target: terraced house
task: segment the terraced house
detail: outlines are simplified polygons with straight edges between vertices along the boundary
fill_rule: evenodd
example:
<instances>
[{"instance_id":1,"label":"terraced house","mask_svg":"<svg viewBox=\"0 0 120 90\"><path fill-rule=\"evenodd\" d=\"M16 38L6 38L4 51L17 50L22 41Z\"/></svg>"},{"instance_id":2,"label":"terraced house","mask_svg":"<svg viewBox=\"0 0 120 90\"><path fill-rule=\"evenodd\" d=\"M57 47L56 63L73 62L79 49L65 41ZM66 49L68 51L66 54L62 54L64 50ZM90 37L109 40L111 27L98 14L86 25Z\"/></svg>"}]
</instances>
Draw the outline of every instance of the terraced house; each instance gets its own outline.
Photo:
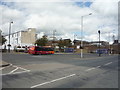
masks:
<instances>
[{"instance_id":1,"label":"terraced house","mask_svg":"<svg viewBox=\"0 0 120 90\"><path fill-rule=\"evenodd\" d=\"M34 45L36 38L36 29L34 28L29 28L26 30L24 30L13 33L10 34L10 41L11 49L12 51L15 47L19 46L23 47L21 46L27 46ZM7 35L4 36L7 40L5 44L7 50L8 48L8 46L7 46L9 43L9 35Z\"/></svg>"}]
</instances>

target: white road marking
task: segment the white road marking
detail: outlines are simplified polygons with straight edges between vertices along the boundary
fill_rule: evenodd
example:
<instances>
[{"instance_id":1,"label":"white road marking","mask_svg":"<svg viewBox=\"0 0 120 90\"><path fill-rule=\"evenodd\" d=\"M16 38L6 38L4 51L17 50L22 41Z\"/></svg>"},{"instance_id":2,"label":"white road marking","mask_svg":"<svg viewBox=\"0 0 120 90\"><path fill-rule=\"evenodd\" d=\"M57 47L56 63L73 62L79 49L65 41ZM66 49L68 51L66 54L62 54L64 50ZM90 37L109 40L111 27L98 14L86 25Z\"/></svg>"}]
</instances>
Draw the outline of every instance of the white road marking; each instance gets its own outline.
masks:
<instances>
[{"instance_id":1,"label":"white road marking","mask_svg":"<svg viewBox=\"0 0 120 90\"><path fill-rule=\"evenodd\" d=\"M0 70L2 70L8 67L12 66L12 64L11 64L8 66L0 68Z\"/></svg>"},{"instance_id":2,"label":"white road marking","mask_svg":"<svg viewBox=\"0 0 120 90\"><path fill-rule=\"evenodd\" d=\"M14 74L18 74L26 72L30 72L30 69L29 71L25 71L17 72L11 73Z\"/></svg>"},{"instance_id":3,"label":"white road marking","mask_svg":"<svg viewBox=\"0 0 120 90\"><path fill-rule=\"evenodd\" d=\"M10 74L14 72L18 69L19 69L18 66L17 68L13 70L10 72L8 73Z\"/></svg>"},{"instance_id":4,"label":"white road marking","mask_svg":"<svg viewBox=\"0 0 120 90\"><path fill-rule=\"evenodd\" d=\"M50 81L39 84L32 86L29 88L33 88L47 84L52 83L56 81L57 81L67 78L77 75L75 74L71 74L71 75L60 78Z\"/></svg>"},{"instance_id":5,"label":"white road marking","mask_svg":"<svg viewBox=\"0 0 120 90\"><path fill-rule=\"evenodd\" d=\"M30 70L20 67L16 66L12 66L14 67L22 69L26 71L30 71Z\"/></svg>"},{"instance_id":6,"label":"white road marking","mask_svg":"<svg viewBox=\"0 0 120 90\"><path fill-rule=\"evenodd\" d=\"M6 67L2 67L1 69L0 67L0 70L4 69Z\"/></svg>"},{"instance_id":7,"label":"white road marking","mask_svg":"<svg viewBox=\"0 0 120 90\"><path fill-rule=\"evenodd\" d=\"M30 70L28 71L24 71L11 73L4 74L0 74L0 76L11 75L23 73L28 72L30 72Z\"/></svg>"},{"instance_id":8,"label":"white road marking","mask_svg":"<svg viewBox=\"0 0 120 90\"><path fill-rule=\"evenodd\" d=\"M8 73L4 74L0 74L0 76L4 75L17 74L23 73L26 72L30 72L30 70L20 67L14 65L11 67L15 67L16 68ZM20 72L15 72L16 70L20 69L25 70ZM12 65L12 64L11 63L11 65Z\"/></svg>"},{"instance_id":9,"label":"white road marking","mask_svg":"<svg viewBox=\"0 0 120 90\"><path fill-rule=\"evenodd\" d=\"M89 71L94 69L96 68L90 68L84 71Z\"/></svg>"},{"instance_id":10,"label":"white road marking","mask_svg":"<svg viewBox=\"0 0 120 90\"><path fill-rule=\"evenodd\" d=\"M105 66L111 64L113 62L109 62L109 63L104 64Z\"/></svg>"},{"instance_id":11,"label":"white road marking","mask_svg":"<svg viewBox=\"0 0 120 90\"><path fill-rule=\"evenodd\" d=\"M98 66L95 68L100 68L102 66Z\"/></svg>"}]
</instances>

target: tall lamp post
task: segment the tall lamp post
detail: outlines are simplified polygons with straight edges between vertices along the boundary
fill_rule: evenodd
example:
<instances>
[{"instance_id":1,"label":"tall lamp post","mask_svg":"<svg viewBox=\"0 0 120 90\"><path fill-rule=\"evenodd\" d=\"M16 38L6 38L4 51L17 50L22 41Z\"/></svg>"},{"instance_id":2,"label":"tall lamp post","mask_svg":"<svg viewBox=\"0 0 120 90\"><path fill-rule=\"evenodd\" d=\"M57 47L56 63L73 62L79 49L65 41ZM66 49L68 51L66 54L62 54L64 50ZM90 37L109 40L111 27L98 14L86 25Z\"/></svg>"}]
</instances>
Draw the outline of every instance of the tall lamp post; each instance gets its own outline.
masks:
<instances>
[{"instance_id":1,"label":"tall lamp post","mask_svg":"<svg viewBox=\"0 0 120 90\"><path fill-rule=\"evenodd\" d=\"M73 42L75 46L75 44L76 36L78 35L74 34L74 39Z\"/></svg>"},{"instance_id":2,"label":"tall lamp post","mask_svg":"<svg viewBox=\"0 0 120 90\"><path fill-rule=\"evenodd\" d=\"M0 28L0 34L1 36L2 31Z\"/></svg>"},{"instance_id":3,"label":"tall lamp post","mask_svg":"<svg viewBox=\"0 0 120 90\"><path fill-rule=\"evenodd\" d=\"M9 54L10 52L10 46L11 48L10 39L11 29L11 25L13 22L12 20L9 25L9 39L8 50Z\"/></svg>"},{"instance_id":4,"label":"tall lamp post","mask_svg":"<svg viewBox=\"0 0 120 90\"><path fill-rule=\"evenodd\" d=\"M56 30L53 30L53 47L55 47L55 43L54 45L55 40L55 36Z\"/></svg>"},{"instance_id":5,"label":"tall lamp post","mask_svg":"<svg viewBox=\"0 0 120 90\"><path fill-rule=\"evenodd\" d=\"M98 51L99 54L99 58L101 56L100 47L100 30L98 30L99 36L99 53Z\"/></svg>"},{"instance_id":6,"label":"tall lamp post","mask_svg":"<svg viewBox=\"0 0 120 90\"><path fill-rule=\"evenodd\" d=\"M81 58L83 58L83 17L88 16L93 14L91 13L90 13L87 15L81 16L81 43L80 47L81 53Z\"/></svg>"}]
</instances>

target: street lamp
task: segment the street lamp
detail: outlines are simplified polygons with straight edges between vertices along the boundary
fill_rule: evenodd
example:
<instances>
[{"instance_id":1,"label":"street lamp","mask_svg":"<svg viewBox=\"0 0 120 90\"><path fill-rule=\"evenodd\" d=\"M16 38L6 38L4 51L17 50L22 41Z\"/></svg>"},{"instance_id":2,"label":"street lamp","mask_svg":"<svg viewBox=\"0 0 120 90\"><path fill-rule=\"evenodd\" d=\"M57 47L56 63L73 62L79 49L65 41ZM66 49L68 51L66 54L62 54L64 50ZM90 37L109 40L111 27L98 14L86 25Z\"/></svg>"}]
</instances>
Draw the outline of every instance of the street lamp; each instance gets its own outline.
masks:
<instances>
[{"instance_id":1,"label":"street lamp","mask_svg":"<svg viewBox=\"0 0 120 90\"><path fill-rule=\"evenodd\" d=\"M9 25L9 39L8 50L9 54L10 52L10 47L11 47L10 43L10 39L11 29L11 25L13 22L12 20Z\"/></svg>"},{"instance_id":2,"label":"street lamp","mask_svg":"<svg viewBox=\"0 0 120 90\"><path fill-rule=\"evenodd\" d=\"M99 52L98 50L99 56L101 56L100 47L100 30L98 30L99 36Z\"/></svg>"},{"instance_id":3,"label":"street lamp","mask_svg":"<svg viewBox=\"0 0 120 90\"><path fill-rule=\"evenodd\" d=\"M2 30L0 30L0 38L2 34ZM2 40L1 39L1 41L2 41Z\"/></svg>"},{"instance_id":4,"label":"street lamp","mask_svg":"<svg viewBox=\"0 0 120 90\"><path fill-rule=\"evenodd\" d=\"M53 47L55 47L54 43L55 41L55 36L56 30L53 30Z\"/></svg>"},{"instance_id":5,"label":"street lamp","mask_svg":"<svg viewBox=\"0 0 120 90\"><path fill-rule=\"evenodd\" d=\"M90 13L87 15L81 16L81 43L80 47L81 51L81 58L83 58L83 39L82 41L83 37L83 17L88 16L93 14L91 13Z\"/></svg>"},{"instance_id":6,"label":"street lamp","mask_svg":"<svg viewBox=\"0 0 120 90\"><path fill-rule=\"evenodd\" d=\"M73 42L75 46L75 40L77 39L75 39L77 35L75 34L74 33L74 37Z\"/></svg>"}]
</instances>

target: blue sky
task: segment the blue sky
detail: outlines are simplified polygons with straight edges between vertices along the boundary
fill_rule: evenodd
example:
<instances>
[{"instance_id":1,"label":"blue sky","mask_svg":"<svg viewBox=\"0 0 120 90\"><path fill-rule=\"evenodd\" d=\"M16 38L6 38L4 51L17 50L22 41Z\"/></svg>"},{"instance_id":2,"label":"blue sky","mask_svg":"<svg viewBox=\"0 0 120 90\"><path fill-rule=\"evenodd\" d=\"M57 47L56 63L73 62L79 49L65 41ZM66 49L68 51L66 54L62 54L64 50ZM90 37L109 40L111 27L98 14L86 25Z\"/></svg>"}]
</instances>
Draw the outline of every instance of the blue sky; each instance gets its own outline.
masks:
<instances>
[{"instance_id":1,"label":"blue sky","mask_svg":"<svg viewBox=\"0 0 120 90\"><path fill-rule=\"evenodd\" d=\"M0 4L3 5L10 7L14 5L14 2L8 2L0 1Z\"/></svg>"},{"instance_id":2,"label":"blue sky","mask_svg":"<svg viewBox=\"0 0 120 90\"><path fill-rule=\"evenodd\" d=\"M75 2L76 5L80 7L91 7L89 6L93 3L91 2Z\"/></svg>"},{"instance_id":3,"label":"blue sky","mask_svg":"<svg viewBox=\"0 0 120 90\"><path fill-rule=\"evenodd\" d=\"M93 3L91 2L75 2L75 6L76 5L80 7L91 7L89 6ZM15 2L5 2L2 0L0 2L1 5L3 5L10 7L13 6Z\"/></svg>"}]
</instances>

